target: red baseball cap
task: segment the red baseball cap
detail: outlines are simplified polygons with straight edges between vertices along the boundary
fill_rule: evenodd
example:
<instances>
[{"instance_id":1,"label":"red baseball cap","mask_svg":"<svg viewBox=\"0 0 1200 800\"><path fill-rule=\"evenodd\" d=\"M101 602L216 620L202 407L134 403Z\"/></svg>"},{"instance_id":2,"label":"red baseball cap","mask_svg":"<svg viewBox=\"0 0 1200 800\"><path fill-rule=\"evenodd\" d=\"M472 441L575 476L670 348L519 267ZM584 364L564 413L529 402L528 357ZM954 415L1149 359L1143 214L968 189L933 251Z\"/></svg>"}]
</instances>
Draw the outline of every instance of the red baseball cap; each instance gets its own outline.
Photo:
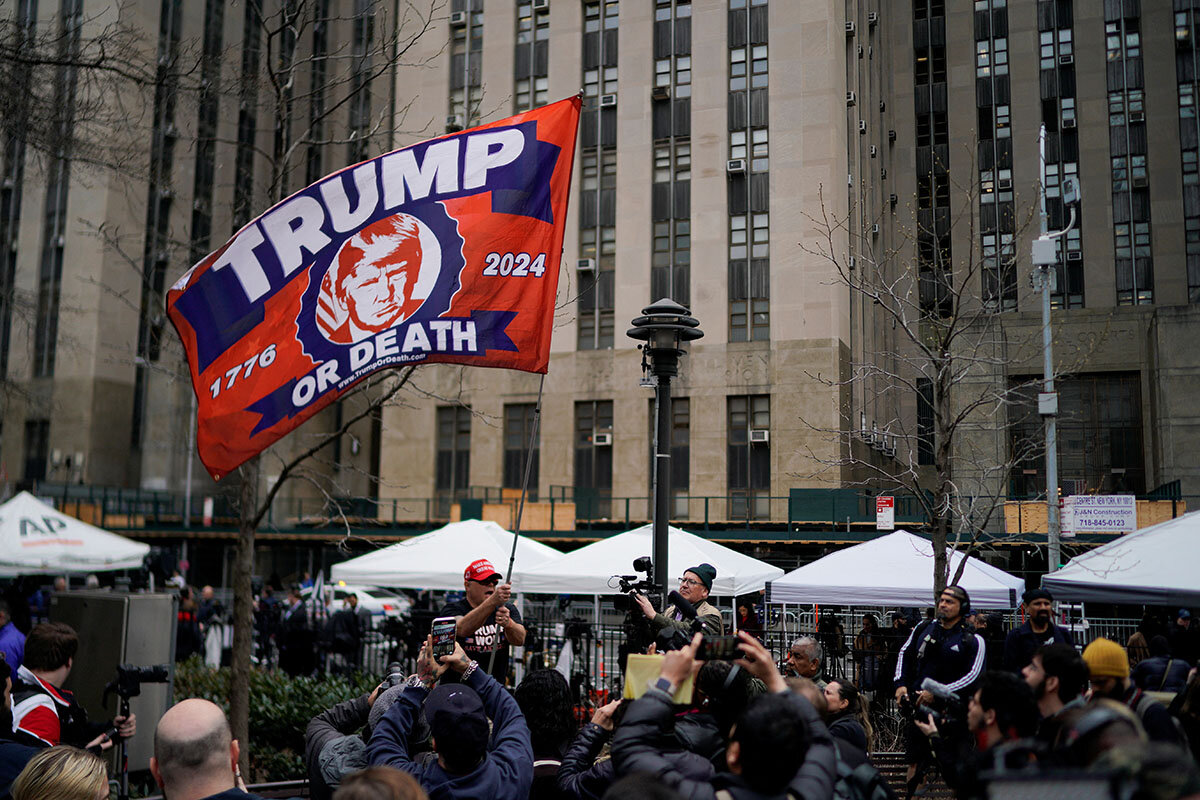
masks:
<instances>
[{"instance_id":1,"label":"red baseball cap","mask_svg":"<svg viewBox=\"0 0 1200 800\"><path fill-rule=\"evenodd\" d=\"M503 577L494 568L492 564L486 559L480 559L471 563L464 571L464 580L484 581L494 577Z\"/></svg>"}]
</instances>

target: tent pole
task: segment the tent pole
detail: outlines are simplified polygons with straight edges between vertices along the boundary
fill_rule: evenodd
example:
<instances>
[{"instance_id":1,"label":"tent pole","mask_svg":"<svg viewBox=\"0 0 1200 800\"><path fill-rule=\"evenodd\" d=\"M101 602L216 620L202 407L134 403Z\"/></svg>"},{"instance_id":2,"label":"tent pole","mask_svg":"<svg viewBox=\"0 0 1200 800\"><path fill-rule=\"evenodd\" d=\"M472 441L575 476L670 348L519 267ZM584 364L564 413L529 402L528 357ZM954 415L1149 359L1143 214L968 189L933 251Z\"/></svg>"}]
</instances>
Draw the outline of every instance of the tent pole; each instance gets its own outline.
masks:
<instances>
[{"instance_id":1,"label":"tent pole","mask_svg":"<svg viewBox=\"0 0 1200 800\"><path fill-rule=\"evenodd\" d=\"M525 454L525 462L522 483L514 529L512 547L506 572L505 582L511 584L516 551L520 533L524 506L531 474L532 460L532 451L537 441L538 431L540 422L545 373L541 373L539 383L538 396L535 406L529 441ZM491 674L495 659L496 652L500 647L498 631L496 642L489 656L488 673Z\"/></svg>"}]
</instances>

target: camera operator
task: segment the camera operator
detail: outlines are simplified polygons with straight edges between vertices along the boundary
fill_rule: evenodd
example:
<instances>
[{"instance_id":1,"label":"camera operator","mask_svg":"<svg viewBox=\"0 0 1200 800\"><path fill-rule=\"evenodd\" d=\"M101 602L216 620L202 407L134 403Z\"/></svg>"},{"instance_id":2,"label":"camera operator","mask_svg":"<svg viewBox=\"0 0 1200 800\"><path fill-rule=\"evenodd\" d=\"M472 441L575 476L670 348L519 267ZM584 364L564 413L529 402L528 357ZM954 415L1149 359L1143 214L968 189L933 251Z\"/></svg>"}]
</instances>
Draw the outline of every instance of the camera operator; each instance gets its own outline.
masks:
<instances>
[{"instance_id":1,"label":"camera operator","mask_svg":"<svg viewBox=\"0 0 1200 800\"><path fill-rule=\"evenodd\" d=\"M1062 714L1068 709L1083 705L1085 701L1082 695L1088 681L1088 668L1078 651L1072 645L1057 643L1039 647L1021 675L1033 691L1041 717L1036 738L1044 744L1051 746L1055 743L1062 725Z\"/></svg>"},{"instance_id":2,"label":"camera operator","mask_svg":"<svg viewBox=\"0 0 1200 800\"><path fill-rule=\"evenodd\" d=\"M136 732L136 715L118 716L107 723L88 723L86 712L76 701L72 693L60 688L72 669L79 642L77 634L68 624L51 622L38 624L32 628L26 641L25 660L17 674L18 681L13 688L13 739L38 748L66 744L87 748L99 747L105 750L113 745L107 730L114 727L121 738L131 738Z\"/></svg>"},{"instance_id":3,"label":"camera operator","mask_svg":"<svg viewBox=\"0 0 1200 800\"><path fill-rule=\"evenodd\" d=\"M704 634L708 636L718 636L724 633L722 617L719 610L707 602L716 574L715 568L706 562L686 570L679 580L679 594L693 606ZM642 612L649 621L650 626L657 635L666 630L678 632L690 637L692 630L691 624L684 614L673 605L667 606L662 613L656 613L649 599L640 593L633 595Z\"/></svg>"},{"instance_id":4,"label":"camera operator","mask_svg":"<svg viewBox=\"0 0 1200 800\"><path fill-rule=\"evenodd\" d=\"M1074 641L1069 631L1056 625L1052 619L1052 609L1053 597L1049 591L1040 588L1026 591L1023 596L1023 605L1028 618L1024 624L1011 630L1008 634L1004 644L1003 659L1003 668L1016 674L1021 674L1023 668L1029 664L1035 651L1041 646L1058 643L1074 646Z\"/></svg>"},{"instance_id":5,"label":"camera operator","mask_svg":"<svg viewBox=\"0 0 1200 800\"><path fill-rule=\"evenodd\" d=\"M942 736L943 728L932 716L914 718L914 724L930 741L942 776L960 800L988 797L986 786L980 775L982 770L990 768L995 762L994 749L1003 744L1031 736L1037 726L1037 710L1032 691L1024 681L1009 672L991 671L984 674L968 703L966 718L967 729L974 739L973 743L967 738L950 734ZM1014 758L1028 760L1028 753L1014 754Z\"/></svg>"},{"instance_id":6,"label":"camera operator","mask_svg":"<svg viewBox=\"0 0 1200 800\"><path fill-rule=\"evenodd\" d=\"M526 632L519 610L510 602L512 586L502 582L502 577L487 559L478 559L467 566L464 572L464 599L445 605L439 616L454 616L457 620L457 638L468 657L477 661L487 668L493 649L495 653L490 675L503 685L507 679L510 646L520 646L525 642Z\"/></svg>"},{"instance_id":7,"label":"camera operator","mask_svg":"<svg viewBox=\"0 0 1200 800\"><path fill-rule=\"evenodd\" d=\"M899 651L895 677L895 700L903 707L928 705L935 699L928 691L919 691L914 704L909 696L909 686L918 689L927 677L945 685L951 693L964 691L980 677L986 655L986 645L977 635L965 629L963 618L970 608L969 595L961 586L950 585L941 592L935 619L919 623ZM910 784L916 779L918 765L926 762L931 755L926 736L911 723L906 728L906 757Z\"/></svg>"}]
</instances>

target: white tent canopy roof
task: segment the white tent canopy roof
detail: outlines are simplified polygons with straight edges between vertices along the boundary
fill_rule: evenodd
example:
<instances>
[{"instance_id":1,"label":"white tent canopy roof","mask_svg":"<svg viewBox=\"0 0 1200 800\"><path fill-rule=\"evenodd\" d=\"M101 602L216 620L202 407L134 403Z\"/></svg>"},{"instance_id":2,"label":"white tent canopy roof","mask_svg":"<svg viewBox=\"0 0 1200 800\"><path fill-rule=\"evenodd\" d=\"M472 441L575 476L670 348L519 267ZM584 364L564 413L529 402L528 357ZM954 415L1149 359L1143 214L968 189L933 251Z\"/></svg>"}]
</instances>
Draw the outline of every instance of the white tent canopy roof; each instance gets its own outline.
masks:
<instances>
[{"instance_id":1,"label":"white tent canopy roof","mask_svg":"<svg viewBox=\"0 0 1200 800\"><path fill-rule=\"evenodd\" d=\"M84 573L140 568L150 550L149 546L106 531L58 511L27 492L21 492L0 507L0 576L9 577L18 575Z\"/></svg>"},{"instance_id":2,"label":"white tent canopy roof","mask_svg":"<svg viewBox=\"0 0 1200 800\"><path fill-rule=\"evenodd\" d=\"M487 558L499 573L505 574L515 535L491 521L463 520L332 566L331 573L333 579L355 584L454 591L463 589L463 574L466 567L476 559ZM530 567L561 558L562 553L527 537L517 537L515 568L517 576Z\"/></svg>"},{"instance_id":3,"label":"white tent canopy roof","mask_svg":"<svg viewBox=\"0 0 1200 800\"><path fill-rule=\"evenodd\" d=\"M768 585L767 601L809 604L926 606L933 603L933 549L930 541L901 529L875 539L837 551L791 572ZM969 594L973 606L983 608L1014 608L1024 591L1024 581L973 557L969 558L959 583ZM954 574L963 556L953 551L950 574Z\"/></svg>"},{"instance_id":4,"label":"white tent canopy roof","mask_svg":"<svg viewBox=\"0 0 1200 800\"><path fill-rule=\"evenodd\" d=\"M632 562L635 558L653 555L652 526L647 525L615 535L578 549L549 564L534 569L523 569L518 558L514 588L523 592L575 594L612 594L618 591L612 576L633 574ZM766 582L782 575L783 570L681 529L669 527L669 576L673 580L681 576L686 569L706 562L715 567L717 573L711 594L726 596L757 591L763 588Z\"/></svg>"},{"instance_id":5,"label":"white tent canopy roof","mask_svg":"<svg viewBox=\"0 0 1200 800\"><path fill-rule=\"evenodd\" d=\"M1200 512L1193 512L1121 537L1072 559L1065 567L1045 576L1041 584L1059 600L1162 605L1192 605L1200 603L1200 580L1197 576L1197 567L1200 563Z\"/></svg>"}]
</instances>

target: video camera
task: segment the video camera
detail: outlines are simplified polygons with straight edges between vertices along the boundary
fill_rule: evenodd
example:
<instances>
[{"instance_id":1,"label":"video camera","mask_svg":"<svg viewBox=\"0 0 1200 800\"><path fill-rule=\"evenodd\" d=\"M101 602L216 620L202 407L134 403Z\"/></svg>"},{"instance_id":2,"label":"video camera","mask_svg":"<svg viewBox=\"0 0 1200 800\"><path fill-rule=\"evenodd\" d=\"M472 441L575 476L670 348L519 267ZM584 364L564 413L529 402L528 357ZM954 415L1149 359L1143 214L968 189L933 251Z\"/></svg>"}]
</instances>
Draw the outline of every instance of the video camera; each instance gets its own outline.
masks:
<instances>
[{"instance_id":1,"label":"video camera","mask_svg":"<svg viewBox=\"0 0 1200 800\"><path fill-rule=\"evenodd\" d=\"M103 695L103 703L107 707L108 697L114 692L123 700L140 695L142 683L167 683L170 679L170 670L169 665L163 664L148 666L137 666L124 664L117 667L117 675L115 679L106 685Z\"/></svg>"},{"instance_id":2,"label":"video camera","mask_svg":"<svg viewBox=\"0 0 1200 800\"><path fill-rule=\"evenodd\" d=\"M965 705L958 694L945 685L930 678L925 678L919 689L933 695L934 700L933 704L919 705L907 695L901 698L900 705L901 714L906 720L926 722L931 722L940 727L948 721L956 724L965 723Z\"/></svg>"},{"instance_id":3,"label":"video camera","mask_svg":"<svg viewBox=\"0 0 1200 800\"><path fill-rule=\"evenodd\" d=\"M633 569L638 572L646 573L645 576L631 575L614 575L613 578L617 580L621 593L636 593L649 594L656 588L650 579L649 574L653 567L652 560L648 555L635 559L632 563Z\"/></svg>"}]
</instances>

